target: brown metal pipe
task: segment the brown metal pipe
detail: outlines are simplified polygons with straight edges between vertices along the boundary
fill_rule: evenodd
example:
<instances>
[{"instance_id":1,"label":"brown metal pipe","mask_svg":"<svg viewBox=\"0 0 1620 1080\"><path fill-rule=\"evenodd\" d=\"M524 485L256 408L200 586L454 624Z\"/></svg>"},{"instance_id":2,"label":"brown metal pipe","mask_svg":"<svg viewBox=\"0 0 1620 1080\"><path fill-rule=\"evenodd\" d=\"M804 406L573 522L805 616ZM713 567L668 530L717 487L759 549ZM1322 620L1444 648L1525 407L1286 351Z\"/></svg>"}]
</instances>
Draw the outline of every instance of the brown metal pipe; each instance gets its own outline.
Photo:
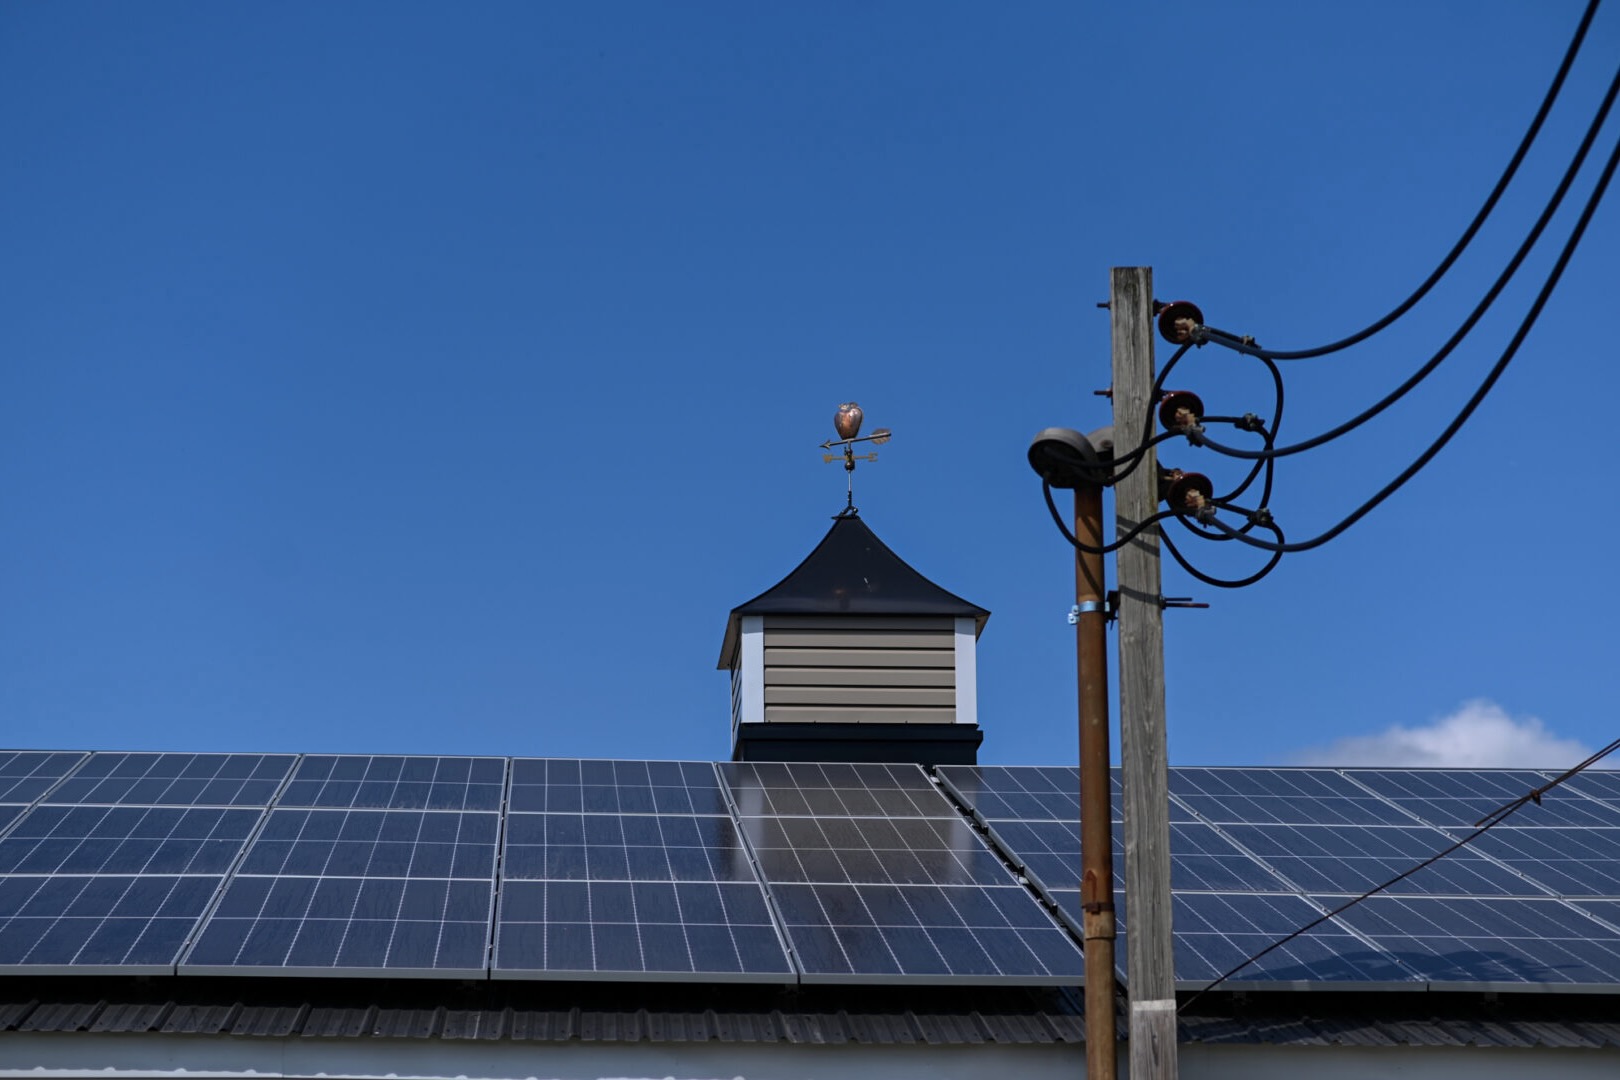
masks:
<instances>
[{"instance_id":1,"label":"brown metal pipe","mask_svg":"<svg viewBox=\"0 0 1620 1080\"><path fill-rule=\"evenodd\" d=\"M1116 1075L1116 1032L1114 1002L1116 924L1113 899L1109 720L1104 557L1076 550L1077 656L1079 699L1079 754L1081 826L1081 894L1083 913L1087 1078L1112 1080ZM1102 547L1102 486L1083 484L1075 488L1075 537L1091 547Z\"/></svg>"}]
</instances>

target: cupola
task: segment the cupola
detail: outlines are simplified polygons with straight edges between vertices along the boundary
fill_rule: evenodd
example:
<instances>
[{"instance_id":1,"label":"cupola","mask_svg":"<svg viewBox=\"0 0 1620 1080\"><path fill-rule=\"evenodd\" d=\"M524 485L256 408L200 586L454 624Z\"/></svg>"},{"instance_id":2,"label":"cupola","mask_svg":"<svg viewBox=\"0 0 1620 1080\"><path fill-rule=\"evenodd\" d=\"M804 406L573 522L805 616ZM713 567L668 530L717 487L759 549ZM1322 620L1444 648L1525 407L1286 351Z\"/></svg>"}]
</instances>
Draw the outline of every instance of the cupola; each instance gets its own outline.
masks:
<instances>
[{"instance_id":1,"label":"cupola","mask_svg":"<svg viewBox=\"0 0 1620 1080\"><path fill-rule=\"evenodd\" d=\"M718 667L730 671L734 761L916 762L923 764L974 764L982 737L976 709L976 643L990 613L930 581L887 547L852 509L838 516L815 549L779 583L730 612Z\"/></svg>"}]
</instances>

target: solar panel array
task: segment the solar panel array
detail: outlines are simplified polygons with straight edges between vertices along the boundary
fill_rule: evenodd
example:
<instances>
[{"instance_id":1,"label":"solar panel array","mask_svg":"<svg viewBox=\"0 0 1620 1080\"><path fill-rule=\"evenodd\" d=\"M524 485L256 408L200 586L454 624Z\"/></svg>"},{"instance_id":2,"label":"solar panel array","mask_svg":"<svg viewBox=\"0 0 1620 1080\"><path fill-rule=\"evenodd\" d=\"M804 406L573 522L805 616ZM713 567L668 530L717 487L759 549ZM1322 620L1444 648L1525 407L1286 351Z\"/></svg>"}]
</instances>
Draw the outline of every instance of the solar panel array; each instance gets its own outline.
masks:
<instances>
[{"instance_id":1,"label":"solar panel array","mask_svg":"<svg viewBox=\"0 0 1620 1080\"><path fill-rule=\"evenodd\" d=\"M1620 985L1620 780L1613 774L1584 774L1478 839L1267 955L1228 981L1231 988L1295 985L1484 988L1588 988ZM1529 770L1403 770L1275 768L1172 768L1171 843L1176 977L1183 988L1200 987L1280 938L1454 844L1483 816L1551 778ZM997 845L1078 928L1078 773L1073 769L946 766L938 770L943 781L986 826ZM1115 884L1123 884L1117 816ZM1128 905L1118 896L1120 929L1127 929Z\"/></svg>"},{"instance_id":2,"label":"solar panel array","mask_svg":"<svg viewBox=\"0 0 1620 1080\"><path fill-rule=\"evenodd\" d=\"M918 766L616 761L395 756L0 751L0 972L43 974L273 974L467 978L1074 985L1081 980L1076 769L940 766L934 778ZM1583 773L1475 841L1273 952L1231 980L1232 989L1286 986L1578 990L1620 987L1620 773ZM1176 979L1185 988L1198 987L1286 934L1466 836L1484 815L1551 778L1537 771L1178 767L1169 774ZM1116 884L1123 884L1121 825L1116 815ZM1119 896L1120 931L1128 931L1129 908Z\"/></svg>"}]
</instances>

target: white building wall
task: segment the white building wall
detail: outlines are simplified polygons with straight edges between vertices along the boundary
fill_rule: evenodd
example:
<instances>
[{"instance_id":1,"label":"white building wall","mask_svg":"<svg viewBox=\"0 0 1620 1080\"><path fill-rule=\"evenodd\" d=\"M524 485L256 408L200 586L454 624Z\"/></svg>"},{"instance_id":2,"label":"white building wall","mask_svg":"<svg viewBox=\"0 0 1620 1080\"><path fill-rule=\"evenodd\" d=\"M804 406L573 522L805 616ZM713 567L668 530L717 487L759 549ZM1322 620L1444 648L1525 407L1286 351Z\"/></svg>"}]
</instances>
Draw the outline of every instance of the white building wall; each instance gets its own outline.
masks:
<instances>
[{"instance_id":1,"label":"white building wall","mask_svg":"<svg viewBox=\"0 0 1620 1080\"><path fill-rule=\"evenodd\" d=\"M1083 1047L1069 1045L894 1046L706 1043L570 1043L419 1039L290 1037L276 1038L164 1035L0 1033L0 1077L338 1077L407 1080L873 1080L1071 1080L1084 1074ZM1620 1050L1405 1047L1287 1047L1190 1044L1179 1048L1182 1080L1383 1080L1596 1080L1620 1077ZM1122 1045L1119 1056L1122 1076L1127 1056Z\"/></svg>"}]
</instances>

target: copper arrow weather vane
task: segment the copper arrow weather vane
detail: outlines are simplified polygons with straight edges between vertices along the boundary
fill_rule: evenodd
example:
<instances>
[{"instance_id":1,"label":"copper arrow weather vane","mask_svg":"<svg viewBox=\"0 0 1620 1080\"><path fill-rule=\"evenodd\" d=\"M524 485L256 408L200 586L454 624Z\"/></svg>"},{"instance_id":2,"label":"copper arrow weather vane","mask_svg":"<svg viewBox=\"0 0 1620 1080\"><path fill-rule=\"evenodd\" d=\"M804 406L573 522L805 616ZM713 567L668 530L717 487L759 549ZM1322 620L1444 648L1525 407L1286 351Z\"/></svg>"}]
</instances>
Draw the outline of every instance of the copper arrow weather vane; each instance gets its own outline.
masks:
<instances>
[{"instance_id":1,"label":"copper arrow weather vane","mask_svg":"<svg viewBox=\"0 0 1620 1080\"><path fill-rule=\"evenodd\" d=\"M864 416L863 411L856 402L846 402L838 407L834 420L835 428L840 438L836 440L829 440L819 445L823 451L842 446L842 454L828 453L823 455L824 463L830 463L842 459L848 480L846 508L838 516L853 516L859 512L853 503L853 474L857 461L876 462L877 452L858 455L853 452L853 444L861 442L870 442L875 445L885 443L892 437L889 428L877 428L871 435L862 437L859 433Z\"/></svg>"}]
</instances>

